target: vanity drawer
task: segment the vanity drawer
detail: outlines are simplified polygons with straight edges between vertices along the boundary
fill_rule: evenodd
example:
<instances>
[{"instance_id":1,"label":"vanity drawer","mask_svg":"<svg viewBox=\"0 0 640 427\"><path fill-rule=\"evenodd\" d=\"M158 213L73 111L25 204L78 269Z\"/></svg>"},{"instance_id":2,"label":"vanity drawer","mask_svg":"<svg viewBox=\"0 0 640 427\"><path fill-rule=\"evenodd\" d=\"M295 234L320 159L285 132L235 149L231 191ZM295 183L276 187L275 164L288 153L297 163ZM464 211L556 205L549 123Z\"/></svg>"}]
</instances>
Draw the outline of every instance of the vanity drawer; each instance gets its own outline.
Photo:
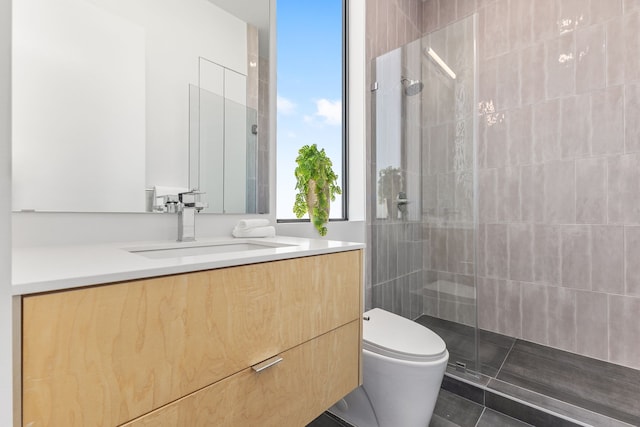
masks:
<instances>
[{"instance_id":1,"label":"vanity drawer","mask_svg":"<svg viewBox=\"0 0 640 427\"><path fill-rule=\"evenodd\" d=\"M360 346L358 342L360 321L358 320L291 349L281 354L282 362L258 373L249 368L131 422L126 427L195 426L257 426L298 427L305 426L330 406L358 386L358 378Z\"/></svg>"},{"instance_id":2,"label":"vanity drawer","mask_svg":"<svg viewBox=\"0 0 640 427\"><path fill-rule=\"evenodd\" d=\"M346 252L170 276L27 297L23 298L23 425L52 426L118 425L140 416L306 341L361 317L361 251Z\"/></svg>"}]
</instances>

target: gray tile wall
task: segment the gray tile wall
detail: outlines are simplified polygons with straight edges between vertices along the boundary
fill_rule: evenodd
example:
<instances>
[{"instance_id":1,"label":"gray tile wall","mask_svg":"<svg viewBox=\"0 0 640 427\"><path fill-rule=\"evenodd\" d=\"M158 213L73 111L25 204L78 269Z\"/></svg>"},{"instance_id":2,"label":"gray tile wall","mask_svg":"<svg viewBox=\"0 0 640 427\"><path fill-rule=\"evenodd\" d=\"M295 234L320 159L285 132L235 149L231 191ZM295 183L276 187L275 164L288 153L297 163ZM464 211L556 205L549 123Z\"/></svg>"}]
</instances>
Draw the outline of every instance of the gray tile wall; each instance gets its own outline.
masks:
<instances>
[{"instance_id":1,"label":"gray tile wall","mask_svg":"<svg viewBox=\"0 0 640 427\"><path fill-rule=\"evenodd\" d=\"M269 160L270 156L269 137L270 132L269 119L269 60L259 56L258 63L258 101L258 157L257 162L258 166L257 175L258 188L257 207L257 213L269 213Z\"/></svg>"},{"instance_id":2,"label":"gray tile wall","mask_svg":"<svg viewBox=\"0 0 640 427\"><path fill-rule=\"evenodd\" d=\"M371 95L368 91L367 100L367 115L369 119L367 129L367 178L367 198L367 247L365 263L365 308L380 307L409 318L414 318L422 314L422 295L419 289L422 282L422 231L419 221L375 220L376 193L375 186L376 181L375 147L372 143ZM421 33L422 0L368 0L366 16L366 53L368 65L375 58L419 38ZM367 89L372 84L371 67L367 67Z\"/></svg>"},{"instance_id":3,"label":"gray tile wall","mask_svg":"<svg viewBox=\"0 0 640 427\"><path fill-rule=\"evenodd\" d=\"M259 113L259 50L258 29L254 25L247 24L247 92L246 103L247 107L252 109ZM257 139L252 138L249 133L251 129L247 129L247 205L247 212L254 213L257 211L257 171L258 167L257 158ZM248 115L250 121L252 116ZM256 121L252 123L258 124Z\"/></svg>"},{"instance_id":4,"label":"gray tile wall","mask_svg":"<svg viewBox=\"0 0 640 427\"><path fill-rule=\"evenodd\" d=\"M640 0L425 0L371 0L367 2L367 60L478 12L479 105L481 117L478 133L479 218L478 239L478 315L479 327L631 367L640 367L640 141ZM421 311L453 320L472 323L457 295L446 299L439 294L439 287L468 283L471 277L451 266L454 245L465 240L458 230L439 229L428 224L423 225L422 272L398 254L415 243L413 224L382 223L368 216L367 307L382 306L409 316ZM368 131L368 170L375 171L375 149ZM438 185L438 179L422 179L423 199ZM368 193L369 213L375 212L375 190ZM443 166L423 151L423 158L435 168ZM375 188L375 173L367 175L368 189ZM422 292L423 301L411 299L412 292ZM372 101L370 95L366 103L370 119ZM426 134L450 130L433 127ZM437 117L438 109L425 112Z\"/></svg>"},{"instance_id":5,"label":"gray tile wall","mask_svg":"<svg viewBox=\"0 0 640 427\"><path fill-rule=\"evenodd\" d=\"M482 328L635 368L640 368L640 153L640 2L636 0L457 0L426 0L422 8L422 32L429 33L475 11L480 15L478 40L481 119L479 133L479 199L478 320ZM438 234L430 236L430 262L439 262L448 243ZM425 312L433 308L425 303Z\"/></svg>"},{"instance_id":6,"label":"gray tile wall","mask_svg":"<svg viewBox=\"0 0 640 427\"><path fill-rule=\"evenodd\" d=\"M411 319L415 318L423 313L422 300L423 284L421 227L419 223L397 222L390 224L376 224L372 226L372 236L375 240L368 246L372 248L371 289L373 306L385 309Z\"/></svg>"}]
</instances>

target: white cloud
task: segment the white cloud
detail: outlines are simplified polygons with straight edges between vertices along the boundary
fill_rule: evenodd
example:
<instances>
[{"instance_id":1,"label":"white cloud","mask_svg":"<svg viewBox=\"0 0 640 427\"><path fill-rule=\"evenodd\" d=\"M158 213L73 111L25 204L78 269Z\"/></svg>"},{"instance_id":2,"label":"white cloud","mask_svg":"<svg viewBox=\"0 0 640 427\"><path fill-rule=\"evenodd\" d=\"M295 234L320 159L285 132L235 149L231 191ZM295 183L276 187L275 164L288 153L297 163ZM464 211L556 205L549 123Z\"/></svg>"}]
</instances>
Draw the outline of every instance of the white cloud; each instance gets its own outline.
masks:
<instances>
[{"instance_id":1,"label":"white cloud","mask_svg":"<svg viewBox=\"0 0 640 427\"><path fill-rule=\"evenodd\" d=\"M277 112L281 114L288 115L290 115L294 113L297 105L290 100L279 95L277 97Z\"/></svg>"},{"instance_id":2,"label":"white cloud","mask_svg":"<svg viewBox=\"0 0 640 427\"><path fill-rule=\"evenodd\" d=\"M332 101L325 99L321 99L316 102L316 106L317 110L315 115L320 117L324 119L324 123L331 125L341 125L342 121L342 104L341 100Z\"/></svg>"}]
</instances>

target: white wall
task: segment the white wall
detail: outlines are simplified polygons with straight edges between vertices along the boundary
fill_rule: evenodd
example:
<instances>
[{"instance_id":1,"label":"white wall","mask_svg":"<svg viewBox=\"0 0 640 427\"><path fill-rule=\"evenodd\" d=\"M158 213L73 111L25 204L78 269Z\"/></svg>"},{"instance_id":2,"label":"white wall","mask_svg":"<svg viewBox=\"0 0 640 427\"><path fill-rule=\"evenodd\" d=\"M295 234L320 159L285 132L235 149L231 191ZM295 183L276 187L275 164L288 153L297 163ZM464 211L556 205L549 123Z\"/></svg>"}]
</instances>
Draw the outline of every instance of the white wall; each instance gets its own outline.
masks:
<instances>
[{"instance_id":1,"label":"white wall","mask_svg":"<svg viewBox=\"0 0 640 427\"><path fill-rule=\"evenodd\" d=\"M276 234L286 236L330 240L346 241L350 242L365 243L366 239L365 230L365 221L332 221L327 224L327 235L322 238L314 227L310 222L278 223L276 227Z\"/></svg>"},{"instance_id":2,"label":"white wall","mask_svg":"<svg viewBox=\"0 0 640 427\"><path fill-rule=\"evenodd\" d=\"M366 13L365 0L349 0L349 112L349 221L364 221L366 205L366 187L365 176L366 154L365 150L366 142L366 68L365 31Z\"/></svg>"},{"instance_id":3,"label":"white wall","mask_svg":"<svg viewBox=\"0 0 640 427\"><path fill-rule=\"evenodd\" d=\"M118 214L108 213L13 213L13 247L25 247L96 244L115 242L123 242L161 240L174 241L177 237L178 217L174 214L161 214L129 213ZM255 218L266 218L274 221L274 217L267 215L232 215L196 214L196 238L203 237L231 236L231 231L240 219Z\"/></svg>"},{"instance_id":4,"label":"white wall","mask_svg":"<svg viewBox=\"0 0 640 427\"><path fill-rule=\"evenodd\" d=\"M13 417L12 396L13 392L12 337L11 269L11 218L10 214L11 204L11 84L10 76L11 62L11 0L0 0L0 349L0 413L0 426L11 426Z\"/></svg>"}]
</instances>

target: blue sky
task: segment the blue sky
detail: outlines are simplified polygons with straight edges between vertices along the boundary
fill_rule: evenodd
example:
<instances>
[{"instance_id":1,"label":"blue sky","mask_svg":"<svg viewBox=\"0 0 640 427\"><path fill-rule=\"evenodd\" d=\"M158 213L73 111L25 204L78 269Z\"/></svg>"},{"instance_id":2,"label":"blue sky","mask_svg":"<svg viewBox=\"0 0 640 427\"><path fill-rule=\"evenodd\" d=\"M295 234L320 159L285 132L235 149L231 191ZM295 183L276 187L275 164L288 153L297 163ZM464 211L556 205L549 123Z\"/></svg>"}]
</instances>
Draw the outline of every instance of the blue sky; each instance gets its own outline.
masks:
<instances>
[{"instance_id":1,"label":"blue sky","mask_svg":"<svg viewBox=\"0 0 640 427\"><path fill-rule=\"evenodd\" d=\"M315 2L304 0L277 0L277 82L278 102L277 125L277 217L281 219L296 218L292 210L295 192L295 178L293 173L298 150L302 145L316 143L319 148L324 148L334 164L334 170L342 180L341 152L342 136L341 117L342 101L342 0L326 0ZM341 217L340 202L338 198L332 208L331 217Z\"/></svg>"}]
</instances>

